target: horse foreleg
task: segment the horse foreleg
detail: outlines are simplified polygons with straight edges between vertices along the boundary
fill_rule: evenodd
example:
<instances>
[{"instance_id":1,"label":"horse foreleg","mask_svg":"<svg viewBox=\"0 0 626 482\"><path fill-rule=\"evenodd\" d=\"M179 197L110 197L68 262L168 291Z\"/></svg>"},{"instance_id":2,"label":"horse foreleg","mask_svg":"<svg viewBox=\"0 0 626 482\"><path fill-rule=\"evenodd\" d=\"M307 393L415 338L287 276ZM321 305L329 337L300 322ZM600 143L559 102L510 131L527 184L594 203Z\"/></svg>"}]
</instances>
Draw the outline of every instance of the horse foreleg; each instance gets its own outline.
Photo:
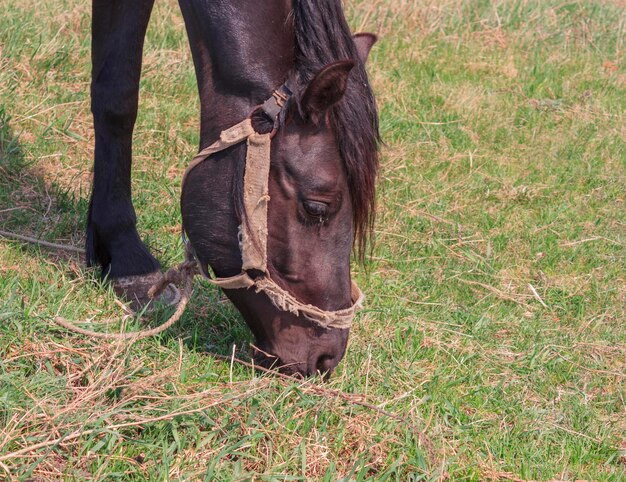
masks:
<instances>
[{"instance_id":1,"label":"horse foreleg","mask_svg":"<svg viewBox=\"0 0 626 482\"><path fill-rule=\"evenodd\" d=\"M94 177L88 217L86 246L88 264L100 266L103 274L113 279L151 273L160 269L160 265L141 240L136 229L136 216L131 197L131 163L132 135L137 113L139 84L141 69L143 42L154 0L93 0L92 35L92 65L91 106L94 120L95 142Z\"/></svg>"}]
</instances>

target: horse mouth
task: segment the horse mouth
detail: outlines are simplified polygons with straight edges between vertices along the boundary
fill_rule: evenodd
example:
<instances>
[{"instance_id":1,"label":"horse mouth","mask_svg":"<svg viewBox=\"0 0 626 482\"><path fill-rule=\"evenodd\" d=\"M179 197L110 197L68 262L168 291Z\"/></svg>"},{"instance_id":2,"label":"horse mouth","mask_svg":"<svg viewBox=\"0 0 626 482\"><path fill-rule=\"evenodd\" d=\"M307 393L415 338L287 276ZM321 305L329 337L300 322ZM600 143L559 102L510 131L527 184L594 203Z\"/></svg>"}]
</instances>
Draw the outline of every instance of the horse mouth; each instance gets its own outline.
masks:
<instances>
[{"instance_id":1,"label":"horse mouth","mask_svg":"<svg viewBox=\"0 0 626 482\"><path fill-rule=\"evenodd\" d=\"M255 365L265 371L277 372L282 375L299 379L318 375L322 376L324 380L328 380L333 370L328 370L323 373L318 370L313 371L307 367L307 362L296 362L286 363L279 357L266 352L253 345L254 352L253 359Z\"/></svg>"},{"instance_id":2,"label":"horse mouth","mask_svg":"<svg viewBox=\"0 0 626 482\"><path fill-rule=\"evenodd\" d=\"M267 371L274 371L284 375L296 378L302 378L307 374L300 368L304 368L305 364L303 363L286 363L279 357L268 353L253 346L255 350L253 357L255 365Z\"/></svg>"}]
</instances>

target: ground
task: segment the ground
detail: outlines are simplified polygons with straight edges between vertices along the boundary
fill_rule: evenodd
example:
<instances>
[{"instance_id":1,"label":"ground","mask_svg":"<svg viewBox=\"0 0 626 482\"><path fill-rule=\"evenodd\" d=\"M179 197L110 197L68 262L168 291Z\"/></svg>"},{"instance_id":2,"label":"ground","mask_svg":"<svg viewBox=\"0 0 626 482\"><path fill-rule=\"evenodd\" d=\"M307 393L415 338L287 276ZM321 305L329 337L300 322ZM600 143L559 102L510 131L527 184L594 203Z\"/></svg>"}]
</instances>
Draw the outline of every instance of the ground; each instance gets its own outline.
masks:
<instances>
[{"instance_id":1,"label":"ground","mask_svg":"<svg viewBox=\"0 0 626 482\"><path fill-rule=\"evenodd\" d=\"M179 324L159 337L130 344L99 341L65 332L48 321L57 313L71 319L93 318L93 328L108 331L139 329L137 320L96 323L123 313L111 290L73 253L59 253L0 239L0 479L241 480L623 480L626 476L626 202L626 15L622 1L350 0L345 4L351 27L380 35L367 66L378 98L384 142L374 249L365 265L354 265L355 276L368 298L353 328L347 356L330 382L283 380L215 356L248 358L251 336L238 314L217 290L198 279L192 304ZM78 0L7 1L0 8L0 228L72 245L82 246L93 150L93 135L89 106L89 4ZM181 175L198 145L198 100L190 55L177 5L173 0L158 0L146 43L140 114L135 134L134 192L141 234L166 267L181 260L179 197Z\"/></svg>"}]
</instances>

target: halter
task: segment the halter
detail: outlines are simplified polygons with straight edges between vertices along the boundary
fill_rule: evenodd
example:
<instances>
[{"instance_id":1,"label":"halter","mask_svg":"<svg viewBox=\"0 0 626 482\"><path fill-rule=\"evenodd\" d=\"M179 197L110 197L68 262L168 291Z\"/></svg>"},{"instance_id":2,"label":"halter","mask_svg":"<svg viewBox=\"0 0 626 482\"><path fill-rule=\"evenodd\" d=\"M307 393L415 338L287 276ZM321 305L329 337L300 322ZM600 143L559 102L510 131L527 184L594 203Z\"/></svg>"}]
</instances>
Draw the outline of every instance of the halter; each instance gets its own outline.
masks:
<instances>
[{"instance_id":1,"label":"halter","mask_svg":"<svg viewBox=\"0 0 626 482\"><path fill-rule=\"evenodd\" d=\"M301 315L323 328L332 328L345 329L350 327L356 311L362 307L364 296L354 281L351 281L351 297L352 305L348 308L335 311L326 311L312 305L303 303L273 281L267 268L267 210L270 199L268 188L270 164L271 140L280 126L280 115L286 102L293 93L284 83L262 104L253 110L252 114L241 122L221 132L218 140L202 150L194 157L183 176L183 186L190 171L213 154L245 141L247 145L243 192L243 213L245 218L239 227L239 245L242 257L242 270L240 274L225 278L213 277L201 267L200 272L211 283L224 289L247 289L254 288L257 293L264 292L277 309L300 316ZM253 128L251 117L259 108L274 121L273 130L269 133L259 133ZM183 241L186 247L186 257L188 261L198 261L196 255L183 230ZM251 277L248 272L252 270L261 274Z\"/></svg>"}]
</instances>

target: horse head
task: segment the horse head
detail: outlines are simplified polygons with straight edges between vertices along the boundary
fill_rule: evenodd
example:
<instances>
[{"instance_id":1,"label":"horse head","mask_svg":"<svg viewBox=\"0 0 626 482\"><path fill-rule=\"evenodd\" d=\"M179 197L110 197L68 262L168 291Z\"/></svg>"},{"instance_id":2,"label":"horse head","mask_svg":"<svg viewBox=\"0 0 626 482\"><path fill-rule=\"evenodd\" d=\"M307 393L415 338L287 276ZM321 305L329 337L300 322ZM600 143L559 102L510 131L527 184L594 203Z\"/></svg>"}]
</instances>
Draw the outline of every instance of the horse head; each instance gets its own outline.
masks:
<instances>
[{"instance_id":1,"label":"horse head","mask_svg":"<svg viewBox=\"0 0 626 482\"><path fill-rule=\"evenodd\" d=\"M331 372L344 356L349 332L349 322L322 324L306 310L332 315L347 312L357 301L350 273L350 260L355 238L355 230L363 229L362 196L357 167L359 151L349 122L361 123L365 118L353 114L363 110L354 104L364 100L360 90L365 75L363 64L376 37L370 35L359 35L354 38L355 58L337 61L324 65L308 81L292 71L286 83L290 94L276 120L257 108L250 116L251 124L258 133L273 130L269 160L267 223L261 230L265 232L266 256L263 270L243 268L243 275L251 284L242 286L223 285L226 294L242 314L256 339L255 359L260 365L277 367L286 373L307 375ZM209 265L218 277L234 279L242 274L242 228L250 222L240 200L249 186L243 185L245 167L229 177L227 168L220 177L220 167L236 159L245 166L246 146L238 145L212 155L210 167L198 165L186 175L182 197L183 225L198 260L205 273ZM261 278L272 283L272 289L265 290L257 283ZM285 301L282 297L297 300L296 305ZM239 212L238 219L232 219L232 212Z\"/></svg>"}]
</instances>

